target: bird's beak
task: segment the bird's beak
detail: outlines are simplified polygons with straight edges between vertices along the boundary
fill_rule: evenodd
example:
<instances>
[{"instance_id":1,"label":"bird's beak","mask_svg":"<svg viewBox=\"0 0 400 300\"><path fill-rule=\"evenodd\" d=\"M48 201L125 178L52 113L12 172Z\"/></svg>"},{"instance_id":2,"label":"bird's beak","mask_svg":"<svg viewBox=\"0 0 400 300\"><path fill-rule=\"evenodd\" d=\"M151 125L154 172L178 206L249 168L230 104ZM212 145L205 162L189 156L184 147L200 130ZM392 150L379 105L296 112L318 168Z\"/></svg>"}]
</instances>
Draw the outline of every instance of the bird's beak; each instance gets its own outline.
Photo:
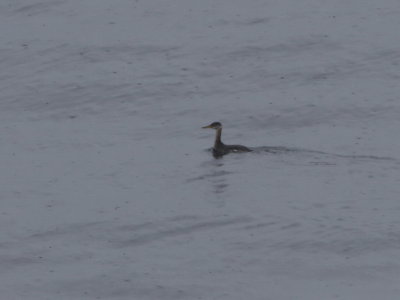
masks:
<instances>
[{"instance_id":1,"label":"bird's beak","mask_svg":"<svg viewBox=\"0 0 400 300\"><path fill-rule=\"evenodd\" d=\"M201 128L212 128L211 125L206 125L208 126L204 126Z\"/></svg>"}]
</instances>

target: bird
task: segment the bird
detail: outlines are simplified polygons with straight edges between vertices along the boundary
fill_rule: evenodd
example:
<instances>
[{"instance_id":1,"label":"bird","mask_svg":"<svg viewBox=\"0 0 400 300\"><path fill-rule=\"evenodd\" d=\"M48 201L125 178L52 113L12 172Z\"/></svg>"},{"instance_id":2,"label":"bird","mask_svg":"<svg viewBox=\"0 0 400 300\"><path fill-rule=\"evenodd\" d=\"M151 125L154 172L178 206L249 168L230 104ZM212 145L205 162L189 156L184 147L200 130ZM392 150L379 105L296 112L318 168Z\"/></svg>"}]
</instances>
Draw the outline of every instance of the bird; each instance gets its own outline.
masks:
<instances>
[{"instance_id":1,"label":"bird","mask_svg":"<svg viewBox=\"0 0 400 300\"><path fill-rule=\"evenodd\" d=\"M249 152L253 151L249 148L245 146L241 145L226 145L221 141L222 125L220 122L214 122L209 125L202 127L203 128L208 128L215 129L216 133L214 145L212 149L213 155L216 158L220 158L225 155L231 153L238 153Z\"/></svg>"}]
</instances>

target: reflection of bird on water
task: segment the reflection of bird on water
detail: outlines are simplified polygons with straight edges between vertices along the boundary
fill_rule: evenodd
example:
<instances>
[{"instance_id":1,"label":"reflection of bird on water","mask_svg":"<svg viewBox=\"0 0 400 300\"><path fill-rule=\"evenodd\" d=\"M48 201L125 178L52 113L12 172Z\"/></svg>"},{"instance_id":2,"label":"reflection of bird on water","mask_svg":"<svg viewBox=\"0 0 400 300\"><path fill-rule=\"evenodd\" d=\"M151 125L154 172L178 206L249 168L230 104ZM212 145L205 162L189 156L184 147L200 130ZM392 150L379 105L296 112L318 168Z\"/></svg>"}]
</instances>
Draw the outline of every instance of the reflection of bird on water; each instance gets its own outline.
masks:
<instances>
[{"instance_id":1,"label":"reflection of bird on water","mask_svg":"<svg viewBox=\"0 0 400 300\"><path fill-rule=\"evenodd\" d=\"M220 122L214 122L209 125L201 128L211 128L216 130L216 134L214 146L212 150L213 150L213 157L218 158L229 153L251 152L252 150L244 146L240 145L226 145L221 141L222 125Z\"/></svg>"}]
</instances>

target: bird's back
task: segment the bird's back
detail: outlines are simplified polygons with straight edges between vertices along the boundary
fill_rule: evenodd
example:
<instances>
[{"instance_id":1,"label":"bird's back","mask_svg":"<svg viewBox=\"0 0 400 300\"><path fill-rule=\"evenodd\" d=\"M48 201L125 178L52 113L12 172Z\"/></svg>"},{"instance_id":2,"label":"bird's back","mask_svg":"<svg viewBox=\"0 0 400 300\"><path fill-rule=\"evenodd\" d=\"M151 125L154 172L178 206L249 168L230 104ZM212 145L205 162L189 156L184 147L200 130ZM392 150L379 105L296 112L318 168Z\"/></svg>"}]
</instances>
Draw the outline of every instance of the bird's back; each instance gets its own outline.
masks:
<instances>
[{"instance_id":1,"label":"bird's back","mask_svg":"<svg viewBox=\"0 0 400 300\"><path fill-rule=\"evenodd\" d=\"M228 152L251 152L252 150L245 146L241 145L225 145L226 149L227 147Z\"/></svg>"}]
</instances>

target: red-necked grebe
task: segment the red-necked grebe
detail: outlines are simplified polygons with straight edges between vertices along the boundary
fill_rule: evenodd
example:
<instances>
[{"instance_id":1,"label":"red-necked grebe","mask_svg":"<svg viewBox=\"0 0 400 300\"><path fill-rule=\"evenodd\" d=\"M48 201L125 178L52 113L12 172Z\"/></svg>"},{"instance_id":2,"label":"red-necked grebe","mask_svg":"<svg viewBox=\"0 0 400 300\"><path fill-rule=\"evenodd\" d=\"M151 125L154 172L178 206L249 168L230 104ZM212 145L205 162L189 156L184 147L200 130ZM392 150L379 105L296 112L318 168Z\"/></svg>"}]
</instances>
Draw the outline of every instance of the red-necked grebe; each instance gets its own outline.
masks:
<instances>
[{"instance_id":1,"label":"red-necked grebe","mask_svg":"<svg viewBox=\"0 0 400 300\"><path fill-rule=\"evenodd\" d=\"M215 141L213 148L213 156L217 158L221 157L229 153L251 152L252 150L244 146L240 145L226 145L221 141L222 125L220 122L214 122L209 125L201 128L211 128L216 130L216 134Z\"/></svg>"}]
</instances>

